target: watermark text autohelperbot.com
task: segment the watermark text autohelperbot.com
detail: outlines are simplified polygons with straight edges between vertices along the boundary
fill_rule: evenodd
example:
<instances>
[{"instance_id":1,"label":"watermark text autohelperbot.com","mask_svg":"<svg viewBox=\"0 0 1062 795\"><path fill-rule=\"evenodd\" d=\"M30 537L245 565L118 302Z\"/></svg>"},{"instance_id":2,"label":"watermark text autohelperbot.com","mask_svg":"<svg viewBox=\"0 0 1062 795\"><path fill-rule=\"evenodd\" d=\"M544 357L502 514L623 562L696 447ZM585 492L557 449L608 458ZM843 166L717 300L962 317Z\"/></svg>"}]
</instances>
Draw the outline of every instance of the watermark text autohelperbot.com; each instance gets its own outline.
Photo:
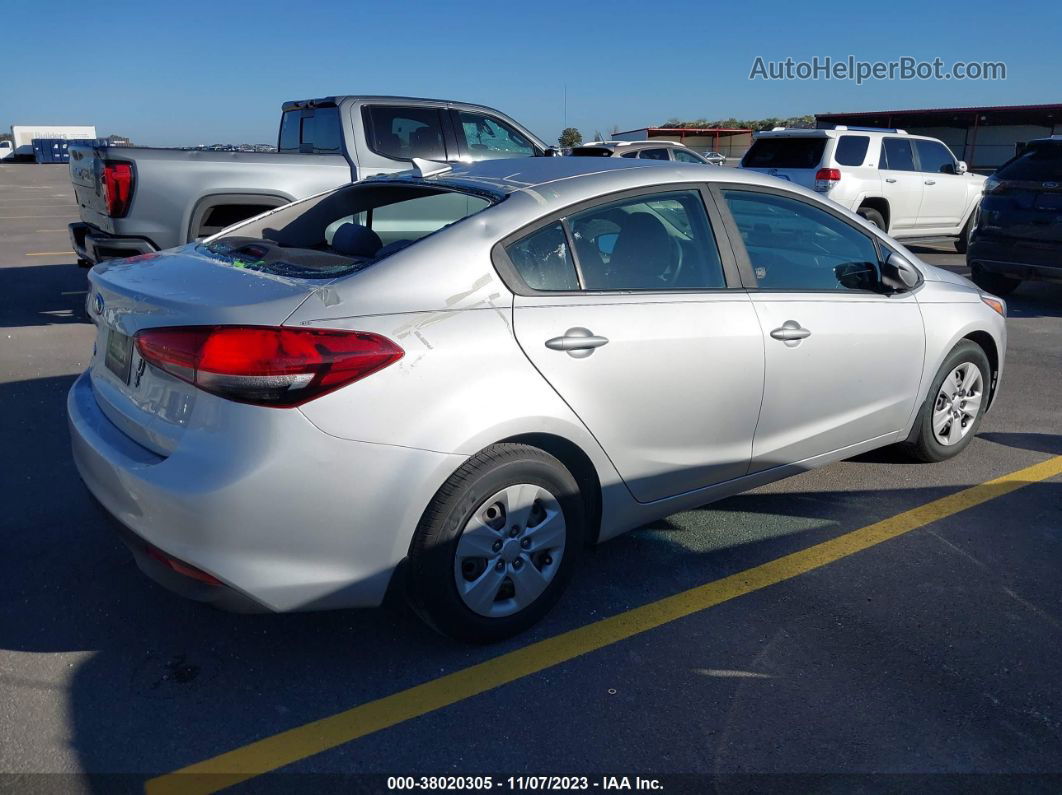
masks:
<instances>
[{"instance_id":1,"label":"watermark text autohelperbot.com","mask_svg":"<svg viewBox=\"0 0 1062 795\"><path fill-rule=\"evenodd\" d=\"M783 60L768 60L759 55L755 59L749 73L749 80L825 80L854 81L857 85L874 80L1007 80L1007 65L1001 61L957 61L948 65L939 57L929 60L921 60L912 56L904 56L893 60L879 61L860 60L850 55L845 58L820 57L799 61L790 57Z\"/></svg>"}]
</instances>

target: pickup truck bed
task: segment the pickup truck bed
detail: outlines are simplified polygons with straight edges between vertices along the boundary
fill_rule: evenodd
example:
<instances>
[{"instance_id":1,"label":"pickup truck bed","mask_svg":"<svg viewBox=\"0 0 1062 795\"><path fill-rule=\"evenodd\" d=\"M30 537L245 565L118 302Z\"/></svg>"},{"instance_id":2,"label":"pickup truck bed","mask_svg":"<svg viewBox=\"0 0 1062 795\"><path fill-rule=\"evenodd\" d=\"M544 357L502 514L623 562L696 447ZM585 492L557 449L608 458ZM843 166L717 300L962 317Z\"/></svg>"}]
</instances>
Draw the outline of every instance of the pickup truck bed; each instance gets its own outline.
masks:
<instances>
[{"instance_id":1,"label":"pickup truck bed","mask_svg":"<svg viewBox=\"0 0 1062 795\"><path fill-rule=\"evenodd\" d=\"M71 146L70 172L82 222L71 226L72 243L79 258L91 262L174 247L214 233L245 217L352 181L352 167L342 155L319 155L225 152L135 147L104 147ZM129 163L132 167L131 201L124 216L135 215L135 235L127 234L124 217L109 216L103 183L105 163Z\"/></svg>"}]
</instances>

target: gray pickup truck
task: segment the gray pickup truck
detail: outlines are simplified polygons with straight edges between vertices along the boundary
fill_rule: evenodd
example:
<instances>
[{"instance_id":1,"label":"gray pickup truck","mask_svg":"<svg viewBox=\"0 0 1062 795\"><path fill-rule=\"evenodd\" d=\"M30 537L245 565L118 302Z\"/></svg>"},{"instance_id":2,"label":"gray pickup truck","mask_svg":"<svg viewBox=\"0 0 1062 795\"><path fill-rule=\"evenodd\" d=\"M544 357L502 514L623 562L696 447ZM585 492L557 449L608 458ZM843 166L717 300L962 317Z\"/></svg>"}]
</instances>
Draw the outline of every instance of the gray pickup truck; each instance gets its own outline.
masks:
<instances>
[{"instance_id":1,"label":"gray pickup truck","mask_svg":"<svg viewBox=\"0 0 1062 795\"><path fill-rule=\"evenodd\" d=\"M364 177L410 169L412 157L436 161L460 161L553 154L552 150L520 124L495 109L461 102L388 96L337 96L283 103L277 153L221 152L158 148L70 146L70 171L81 220L69 226L73 249L84 267L103 260L157 251L201 239L259 213Z\"/></svg>"}]
</instances>

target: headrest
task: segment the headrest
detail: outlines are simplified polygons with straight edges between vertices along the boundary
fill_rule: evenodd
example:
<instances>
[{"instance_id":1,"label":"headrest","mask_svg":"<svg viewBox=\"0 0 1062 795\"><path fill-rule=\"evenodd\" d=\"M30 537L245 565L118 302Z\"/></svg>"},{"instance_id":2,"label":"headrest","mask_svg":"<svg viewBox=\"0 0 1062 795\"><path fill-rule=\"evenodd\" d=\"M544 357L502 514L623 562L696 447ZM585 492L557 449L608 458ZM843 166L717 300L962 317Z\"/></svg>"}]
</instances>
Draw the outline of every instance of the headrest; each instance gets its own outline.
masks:
<instances>
[{"instance_id":1,"label":"headrest","mask_svg":"<svg viewBox=\"0 0 1062 795\"><path fill-rule=\"evenodd\" d=\"M367 258L375 257L382 245L380 237L370 229L357 223L349 222L338 227L333 235L331 247L337 253L345 256Z\"/></svg>"}]
</instances>

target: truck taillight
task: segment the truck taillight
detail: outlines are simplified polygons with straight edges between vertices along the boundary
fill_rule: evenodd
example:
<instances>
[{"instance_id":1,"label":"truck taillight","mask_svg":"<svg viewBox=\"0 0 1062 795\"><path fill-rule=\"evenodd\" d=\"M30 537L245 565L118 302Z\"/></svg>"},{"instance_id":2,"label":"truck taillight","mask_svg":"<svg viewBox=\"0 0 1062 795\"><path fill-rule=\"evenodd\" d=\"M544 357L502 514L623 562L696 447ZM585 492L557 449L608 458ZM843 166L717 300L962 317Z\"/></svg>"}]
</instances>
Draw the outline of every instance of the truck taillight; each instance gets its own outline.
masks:
<instances>
[{"instance_id":1,"label":"truck taillight","mask_svg":"<svg viewBox=\"0 0 1062 795\"><path fill-rule=\"evenodd\" d=\"M107 161L104 165L101 185L108 215L113 218L120 218L125 216L129 209L133 192L133 172L131 163Z\"/></svg>"},{"instance_id":2,"label":"truck taillight","mask_svg":"<svg viewBox=\"0 0 1062 795\"><path fill-rule=\"evenodd\" d=\"M149 329L138 332L135 338L138 352L150 364L200 389L234 401L281 408L297 406L379 371L401 358L405 351L387 338L369 332L253 326L186 326Z\"/></svg>"},{"instance_id":3,"label":"truck taillight","mask_svg":"<svg viewBox=\"0 0 1062 795\"><path fill-rule=\"evenodd\" d=\"M816 172L815 179L815 191L829 191L841 178L841 173L839 169L833 168L821 168Z\"/></svg>"}]
</instances>

